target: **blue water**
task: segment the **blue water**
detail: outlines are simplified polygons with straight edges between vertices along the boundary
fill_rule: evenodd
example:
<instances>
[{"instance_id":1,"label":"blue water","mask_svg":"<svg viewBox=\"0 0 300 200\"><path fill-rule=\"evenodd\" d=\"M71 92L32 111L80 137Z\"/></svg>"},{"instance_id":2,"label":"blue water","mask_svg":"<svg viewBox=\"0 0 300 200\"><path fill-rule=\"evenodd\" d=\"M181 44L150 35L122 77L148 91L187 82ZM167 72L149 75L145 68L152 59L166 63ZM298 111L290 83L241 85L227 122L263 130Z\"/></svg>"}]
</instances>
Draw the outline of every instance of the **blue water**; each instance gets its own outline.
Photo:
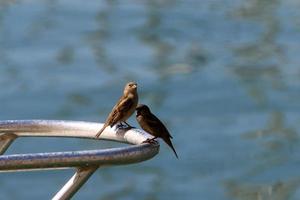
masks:
<instances>
[{"instance_id":1,"label":"blue water","mask_svg":"<svg viewBox=\"0 0 300 200\"><path fill-rule=\"evenodd\" d=\"M300 3L295 0L272 0L178 1L172 0L152 1L58 0L7 1L0 1L0 120L15 119L54 119L95 121L102 122L121 94L124 84L130 80L135 80L139 86L140 101L150 106L153 112L163 120L174 137L173 141L180 159L176 159L171 150L162 142L160 154L151 160L139 164L100 169L89 180L73 199L129 200L134 199L171 199L247 200L300 199L299 149L300 143L300 58ZM0 174L0 199L50 199L72 174L72 170ZM65 139L26 138L15 141L6 154L18 153L107 148L118 144L85 140ZM134 117L128 121L137 127Z\"/></svg>"}]
</instances>

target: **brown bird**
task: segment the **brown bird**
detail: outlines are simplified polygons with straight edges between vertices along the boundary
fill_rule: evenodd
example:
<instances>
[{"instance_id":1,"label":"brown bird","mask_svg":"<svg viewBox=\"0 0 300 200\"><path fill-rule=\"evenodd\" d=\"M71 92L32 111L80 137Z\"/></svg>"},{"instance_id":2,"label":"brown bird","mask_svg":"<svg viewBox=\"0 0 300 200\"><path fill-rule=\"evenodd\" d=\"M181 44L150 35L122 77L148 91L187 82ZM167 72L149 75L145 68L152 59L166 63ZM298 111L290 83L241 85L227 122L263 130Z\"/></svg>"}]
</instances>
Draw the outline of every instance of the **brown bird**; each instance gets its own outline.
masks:
<instances>
[{"instance_id":1,"label":"brown bird","mask_svg":"<svg viewBox=\"0 0 300 200\"><path fill-rule=\"evenodd\" d=\"M122 122L124 122L129 128L133 128L126 121L134 112L138 102L137 84L134 82L128 82L125 87L123 94L117 103L113 108L106 120L101 130L95 136L97 139L107 126L113 127L115 124L119 123L123 126Z\"/></svg>"},{"instance_id":2,"label":"brown bird","mask_svg":"<svg viewBox=\"0 0 300 200\"><path fill-rule=\"evenodd\" d=\"M154 136L154 138L150 139L148 139L144 142L153 142L154 139L158 138L162 138L174 152L176 157L178 158L178 156L172 143L170 138L172 138L172 137L167 129L161 121L153 114L151 112L148 106L141 104L139 104L136 109L136 118L138 122L142 129Z\"/></svg>"}]
</instances>

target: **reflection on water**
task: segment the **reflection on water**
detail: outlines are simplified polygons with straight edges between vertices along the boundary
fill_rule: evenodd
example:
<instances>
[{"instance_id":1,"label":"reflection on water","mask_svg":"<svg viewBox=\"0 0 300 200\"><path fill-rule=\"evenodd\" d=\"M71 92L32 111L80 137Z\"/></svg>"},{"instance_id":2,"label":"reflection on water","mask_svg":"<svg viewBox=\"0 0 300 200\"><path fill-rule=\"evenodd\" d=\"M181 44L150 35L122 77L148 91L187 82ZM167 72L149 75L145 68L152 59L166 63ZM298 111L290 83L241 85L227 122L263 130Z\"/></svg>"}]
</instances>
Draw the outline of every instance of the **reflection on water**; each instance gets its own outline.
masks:
<instances>
[{"instance_id":1,"label":"reflection on water","mask_svg":"<svg viewBox=\"0 0 300 200\"><path fill-rule=\"evenodd\" d=\"M250 181L246 181L243 179L251 179L251 177L264 177L266 173L274 168L286 165L292 159L296 159L291 155L299 143L299 136L294 128L288 127L284 124L284 116L279 112L271 113L271 118L265 129L249 132L244 135L246 139L251 139L255 140L263 147L261 152L255 155L255 159L258 159L260 164L257 164L250 168L242 177L243 177L241 181L231 180L225 182L225 187L228 189L229 195L237 199L287 199L291 194L295 193L299 185L300 177L293 176L289 179L285 180L279 179L278 181L275 175L275 184L272 180L269 184L264 182L260 183Z\"/></svg>"},{"instance_id":2,"label":"reflection on water","mask_svg":"<svg viewBox=\"0 0 300 200\"><path fill-rule=\"evenodd\" d=\"M237 63L234 67L236 73L247 86L247 82L252 82L248 89L251 96L252 96L261 104L265 104L267 100L265 94L264 88L261 83L263 81L270 82L272 87L280 89L283 85L281 78L281 69L280 69L284 62L284 57L282 47L277 40L281 31L280 22L276 14L279 5L279 1L273 1L266 0L262 1L252 1L246 8L244 7L235 11L237 16L245 20L253 20L254 22L258 22L262 29L260 34L250 42L246 43L242 43L234 49L234 53L237 58ZM258 80L257 85L252 83Z\"/></svg>"},{"instance_id":3,"label":"reflection on water","mask_svg":"<svg viewBox=\"0 0 300 200\"><path fill-rule=\"evenodd\" d=\"M49 1L0 1L0 85L1 119L29 119L33 118L102 121L120 95L124 82L135 79L139 84L140 101L150 105L152 109L168 126L174 138L174 143L180 155L180 159L176 161L169 149L162 142L160 154L156 158L141 164L99 170L74 199L180 199L257 199L261 200L276 199L299 199L299 177L297 173L299 166L299 100L300 73L298 56L300 40L296 17L300 10L300 5L293 1L252 0L208 1L178 1L172 0L160 1L126 2L106 0L98 1ZM0 199L48 199L69 176L71 172L42 173L0 174ZM51 140L29 139L14 143L9 153L83 149L108 148L114 144L80 140ZM36 188L42 184L48 187L34 194L24 188ZM134 118L129 121L136 124Z\"/></svg>"},{"instance_id":4,"label":"reflection on water","mask_svg":"<svg viewBox=\"0 0 300 200\"><path fill-rule=\"evenodd\" d=\"M32 41L36 40L40 37L42 37L50 31L56 28L57 28L58 22L59 21L56 21L55 17L57 13L58 5L58 1L56 0L46 0L42 2L44 3L43 7L46 9L42 11L43 12L37 14L37 15L32 21L26 34L26 40Z\"/></svg>"},{"instance_id":5,"label":"reflection on water","mask_svg":"<svg viewBox=\"0 0 300 200\"><path fill-rule=\"evenodd\" d=\"M96 24L97 22L96 30L90 33L87 39L93 53L95 60L98 64L98 65L111 73L112 73L117 70L113 62L113 56L111 59L108 53L107 46L107 42L110 40L111 30L116 24L114 24L112 20L111 22L110 16L114 11L116 4L114 1L107 0L105 3L106 5L102 9L98 11L95 18Z\"/></svg>"},{"instance_id":6,"label":"reflection on water","mask_svg":"<svg viewBox=\"0 0 300 200\"><path fill-rule=\"evenodd\" d=\"M271 92L283 92L288 89L285 79L289 77L284 75L285 71L286 55L284 54L283 45L278 42L278 38L282 35L282 21L276 13L280 5L280 1L252 1L247 6L235 11L236 15L244 20L248 20L261 24L261 32L253 41L239 44L233 51L236 57L236 64L234 64L234 72L239 78L251 97L261 106L268 109L270 119L265 128L245 133L243 138L254 140L262 149L253 156L255 163L241 176L225 181L224 185L229 196L235 199L294 199L299 186L300 177L287 173L285 177L281 170L287 170L292 169L291 165L295 162L294 151L298 151L299 138L297 129L286 124L286 117L289 113L285 114L285 109L274 105L274 96Z\"/></svg>"},{"instance_id":7,"label":"reflection on water","mask_svg":"<svg viewBox=\"0 0 300 200\"><path fill-rule=\"evenodd\" d=\"M154 55L152 60L154 62L149 64L157 71L158 76L161 76L162 81L165 76L165 72L164 68L168 67L171 61L170 55L174 52L174 48L172 44L164 39L168 30L164 30L162 22L164 21L164 17L163 13L165 9L171 6L168 4L162 4L155 1L151 2L151 0L146 8L147 10L147 16L146 14L147 19L146 23L141 27L140 36L142 41L152 49Z\"/></svg>"},{"instance_id":8,"label":"reflection on water","mask_svg":"<svg viewBox=\"0 0 300 200\"><path fill-rule=\"evenodd\" d=\"M290 180L284 183L280 181L276 182L272 184L259 184L255 185L239 183L238 184L234 182L228 182L225 187L227 188L229 195L233 197L234 199L253 200L255 199L260 200L262 199L267 200L280 200L291 199L294 194L300 183L300 179L296 179L298 180Z\"/></svg>"}]
</instances>

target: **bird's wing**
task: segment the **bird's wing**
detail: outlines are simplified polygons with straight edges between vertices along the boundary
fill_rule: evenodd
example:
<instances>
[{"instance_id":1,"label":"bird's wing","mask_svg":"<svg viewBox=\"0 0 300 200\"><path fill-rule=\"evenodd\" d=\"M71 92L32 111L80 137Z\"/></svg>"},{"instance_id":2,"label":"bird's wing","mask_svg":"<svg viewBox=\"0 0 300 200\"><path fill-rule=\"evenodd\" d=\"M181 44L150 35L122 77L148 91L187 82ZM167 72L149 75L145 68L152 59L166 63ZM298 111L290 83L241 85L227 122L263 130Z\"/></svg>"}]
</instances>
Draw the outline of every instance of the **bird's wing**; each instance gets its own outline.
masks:
<instances>
[{"instance_id":1,"label":"bird's wing","mask_svg":"<svg viewBox=\"0 0 300 200\"><path fill-rule=\"evenodd\" d=\"M156 130L160 132L165 133L171 138L173 137L171 135L165 126L155 115L151 114L150 115L146 117L146 120L149 126L154 127L155 127Z\"/></svg>"},{"instance_id":2,"label":"bird's wing","mask_svg":"<svg viewBox=\"0 0 300 200\"><path fill-rule=\"evenodd\" d=\"M128 98L124 97L126 98L121 98L119 102L116 105L111 113L109 117L109 124L112 126L114 126L118 121L124 117L134 104L134 100L132 98Z\"/></svg>"}]
</instances>

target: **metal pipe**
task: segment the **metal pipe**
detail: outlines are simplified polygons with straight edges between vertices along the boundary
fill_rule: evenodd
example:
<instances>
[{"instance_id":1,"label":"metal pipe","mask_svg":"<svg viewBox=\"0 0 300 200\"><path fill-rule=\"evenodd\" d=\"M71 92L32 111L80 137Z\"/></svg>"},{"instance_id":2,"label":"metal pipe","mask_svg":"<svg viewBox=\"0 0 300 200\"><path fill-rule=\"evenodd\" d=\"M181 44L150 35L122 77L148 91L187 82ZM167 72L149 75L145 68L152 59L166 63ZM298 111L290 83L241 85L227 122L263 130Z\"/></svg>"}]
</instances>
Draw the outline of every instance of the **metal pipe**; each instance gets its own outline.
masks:
<instances>
[{"instance_id":1,"label":"metal pipe","mask_svg":"<svg viewBox=\"0 0 300 200\"><path fill-rule=\"evenodd\" d=\"M93 166L95 167L91 167L85 168L87 167L78 168L76 172L62 188L57 193L52 199L53 200L67 200L72 198L72 197L81 187L89 178L98 168L98 166Z\"/></svg>"},{"instance_id":2,"label":"metal pipe","mask_svg":"<svg viewBox=\"0 0 300 200\"><path fill-rule=\"evenodd\" d=\"M4 154L5 152L14 140L15 139L18 137L14 134L12 133L3 133L1 134L0 135L0 155Z\"/></svg>"},{"instance_id":3,"label":"metal pipe","mask_svg":"<svg viewBox=\"0 0 300 200\"><path fill-rule=\"evenodd\" d=\"M78 167L82 166L109 165L118 165L135 163L143 161L151 158L158 153L158 145L146 144L136 145L127 147L107 149L98 150L78 151L61 152L41 153L26 154L4 155L0 156L0 172L23 170L27 170L47 168L48 169L52 168L56 169L59 168Z\"/></svg>"},{"instance_id":4,"label":"metal pipe","mask_svg":"<svg viewBox=\"0 0 300 200\"><path fill-rule=\"evenodd\" d=\"M129 129L131 130L111 128L109 127L104 130L99 139L118 141L135 145L120 148L80 151L24 154L6 155L0 155L0 172L9 171L13 171L41 169L51 169L77 167L77 171L73 176L53 198L55 200L63 200L70 199L80 188L97 169L100 166L117 165L135 163L149 159L155 156L159 151L159 143L149 144L142 143L147 139L153 137L140 129ZM18 137L70 137L96 139L95 136L104 124L89 122L46 120L9 120L7 121L0 121L0 154L3 154L12 142Z\"/></svg>"},{"instance_id":5,"label":"metal pipe","mask_svg":"<svg viewBox=\"0 0 300 200\"><path fill-rule=\"evenodd\" d=\"M7 120L5 121L0 121L0 133L13 133L18 136L27 137L70 137L83 138L96 139L95 136L98 131L102 128L103 124L99 123L92 122L74 121L50 120ZM123 142L131 144L140 144L147 139L154 137L144 131L139 129L132 129L128 130L124 129L116 129L116 127L107 127L101 134L99 139L116 141Z\"/></svg>"}]
</instances>

